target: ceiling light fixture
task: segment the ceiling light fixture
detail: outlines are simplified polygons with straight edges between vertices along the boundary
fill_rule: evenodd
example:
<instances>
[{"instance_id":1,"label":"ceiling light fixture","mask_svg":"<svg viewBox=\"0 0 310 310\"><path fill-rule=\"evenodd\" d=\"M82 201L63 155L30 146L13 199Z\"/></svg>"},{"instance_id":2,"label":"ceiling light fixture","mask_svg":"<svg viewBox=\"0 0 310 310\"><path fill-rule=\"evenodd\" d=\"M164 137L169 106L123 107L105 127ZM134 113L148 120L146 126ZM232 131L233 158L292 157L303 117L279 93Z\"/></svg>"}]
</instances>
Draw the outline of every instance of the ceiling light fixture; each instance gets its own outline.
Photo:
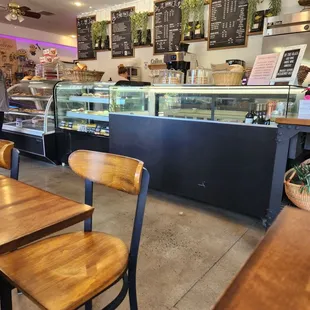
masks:
<instances>
[{"instance_id":1,"label":"ceiling light fixture","mask_svg":"<svg viewBox=\"0 0 310 310\"><path fill-rule=\"evenodd\" d=\"M89 6L89 9L92 9L92 6Z\"/></svg>"},{"instance_id":2,"label":"ceiling light fixture","mask_svg":"<svg viewBox=\"0 0 310 310\"><path fill-rule=\"evenodd\" d=\"M72 38L76 38L76 35L71 35Z\"/></svg>"},{"instance_id":3,"label":"ceiling light fixture","mask_svg":"<svg viewBox=\"0 0 310 310\"><path fill-rule=\"evenodd\" d=\"M18 15L18 20L20 23L24 21L25 19L20 15Z\"/></svg>"},{"instance_id":4,"label":"ceiling light fixture","mask_svg":"<svg viewBox=\"0 0 310 310\"><path fill-rule=\"evenodd\" d=\"M10 13L6 15L5 18L9 21L13 20L11 18L11 14Z\"/></svg>"},{"instance_id":5,"label":"ceiling light fixture","mask_svg":"<svg viewBox=\"0 0 310 310\"><path fill-rule=\"evenodd\" d=\"M82 3L78 1L73 3L75 4L73 5L76 5L78 7L82 6Z\"/></svg>"}]
</instances>

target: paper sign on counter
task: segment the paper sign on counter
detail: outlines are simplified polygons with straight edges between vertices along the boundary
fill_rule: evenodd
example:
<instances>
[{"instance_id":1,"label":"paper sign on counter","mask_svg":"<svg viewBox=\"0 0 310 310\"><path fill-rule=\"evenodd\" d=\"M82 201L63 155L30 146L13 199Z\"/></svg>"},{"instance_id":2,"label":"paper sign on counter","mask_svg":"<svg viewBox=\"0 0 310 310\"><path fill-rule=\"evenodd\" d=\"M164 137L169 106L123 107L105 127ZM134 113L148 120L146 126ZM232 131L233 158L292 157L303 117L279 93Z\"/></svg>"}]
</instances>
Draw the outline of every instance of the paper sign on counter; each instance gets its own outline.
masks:
<instances>
[{"instance_id":1,"label":"paper sign on counter","mask_svg":"<svg viewBox=\"0 0 310 310\"><path fill-rule=\"evenodd\" d=\"M280 53L274 53L272 54L266 54L257 56L248 82L248 85L257 86L270 85L270 80L271 80L274 73L275 68L277 64Z\"/></svg>"},{"instance_id":2,"label":"paper sign on counter","mask_svg":"<svg viewBox=\"0 0 310 310\"><path fill-rule=\"evenodd\" d=\"M300 100L299 109L299 111L298 118L305 119L310 119L310 100Z\"/></svg>"}]
</instances>

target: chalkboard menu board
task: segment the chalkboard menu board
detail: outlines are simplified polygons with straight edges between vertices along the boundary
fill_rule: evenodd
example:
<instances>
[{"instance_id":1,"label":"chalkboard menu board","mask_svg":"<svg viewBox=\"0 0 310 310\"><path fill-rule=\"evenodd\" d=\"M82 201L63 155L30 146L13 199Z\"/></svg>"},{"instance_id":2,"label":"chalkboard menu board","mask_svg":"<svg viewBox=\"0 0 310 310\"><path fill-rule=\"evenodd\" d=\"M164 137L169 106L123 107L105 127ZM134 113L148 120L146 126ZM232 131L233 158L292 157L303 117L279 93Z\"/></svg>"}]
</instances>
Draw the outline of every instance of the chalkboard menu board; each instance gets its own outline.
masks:
<instances>
[{"instance_id":1,"label":"chalkboard menu board","mask_svg":"<svg viewBox=\"0 0 310 310\"><path fill-rule=\"evenodd\" d=\"M127 57L134 57L134 51L132 41L130 16L134 11L134 7L119 10L111 12L112 30L112 58Z\"/></svg>"},{"instance_id":2,"label":"chalkboard menu board","mask_svg":"<svg viewBox=\"0 0 310 310\"><path fill-rule=\"evenodd\" d=\"M96 21L96 16L89 16L85 17L77 18L77 41L78 55L78 59L83 60L89 60L96 59L96 52L93 50L92 43L91 29L92 23Z\"/></svg>"},{"instance_id":3,"label":"chalkboard menu board","mask_svg":"<svg viewBox=\"0 0 310 310\"><path fill-rule=\"evenodd\" d=\"M247 45L247 26L248 4L248 0L212 0L210 7L209 32L208 49L217 49L230 48L243 47Z\"/></svg>"},{"instance_id":4,"label":"chalkboard menu board","mask_svg":"<svg viewBox=\"0 0 310 310\"><path fill-rule=\"evenodd\" d=\"M301 51L301 49L294 49L296 50L292 50L286 51L284 52L282 60L276 76L276 78L288 78L292 77L299 55Z\"/></svg>"},{"instance_id":5,"label":"chalkboard menu board","mask_svg":"<svg viewBox=\"0 0 310 310\"><path fill-rule=\"evenodd\" d=\"M155 2L154 5L155 6L154 11L154 54L161 54L169 52L174 52L179 50L179 46L181 39L181 0L164 0L166 1Z\"/></svg>"}]
</instances>

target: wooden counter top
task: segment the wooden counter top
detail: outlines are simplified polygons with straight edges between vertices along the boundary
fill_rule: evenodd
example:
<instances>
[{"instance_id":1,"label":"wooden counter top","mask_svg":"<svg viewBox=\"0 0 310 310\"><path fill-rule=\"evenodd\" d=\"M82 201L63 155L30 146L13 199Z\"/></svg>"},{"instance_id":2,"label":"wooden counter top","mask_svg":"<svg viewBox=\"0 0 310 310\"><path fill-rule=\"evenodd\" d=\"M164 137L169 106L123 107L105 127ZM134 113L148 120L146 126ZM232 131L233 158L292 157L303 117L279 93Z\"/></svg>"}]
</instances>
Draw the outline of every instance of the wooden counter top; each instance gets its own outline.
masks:
<instances>
[{"instance_id":1,"label":"wooden counter top","mask_svg":"<svg viewBox=\"0 0 310 310\"><path fill-rule=\"evenodd\" d=\"M310 119L306 119L292 118L277 118L276 121L276 123L280 124L291 125L297 125L306 126L310 126Z\"/></svg>"},{"instance_id":2,"label":"wooden counter top","mask_svg":"<svg viewBox=\"0 0 310 310\"><path fill-rule=\"evenodd\" d=\"M265 237L217 304L213 310L286 310L286 309L303 310L310 310L310 250L309 246L310 240L310 212L296 208L286 207L281 213L269 230Z\"/></svg>"}]
</instances>

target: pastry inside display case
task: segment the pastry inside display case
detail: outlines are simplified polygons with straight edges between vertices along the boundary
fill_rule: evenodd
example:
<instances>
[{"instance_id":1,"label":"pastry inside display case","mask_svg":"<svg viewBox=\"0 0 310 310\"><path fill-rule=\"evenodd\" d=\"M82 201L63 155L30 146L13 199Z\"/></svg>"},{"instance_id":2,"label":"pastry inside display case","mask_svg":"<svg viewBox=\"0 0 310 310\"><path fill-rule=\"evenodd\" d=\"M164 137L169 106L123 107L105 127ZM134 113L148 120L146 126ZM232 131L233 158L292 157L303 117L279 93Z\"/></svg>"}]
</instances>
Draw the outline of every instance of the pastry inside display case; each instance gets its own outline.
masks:
<instances>
[{"instance_id":1,"label":"pastry inside display case","mask_svg":"<svg viewBox=\"0 0 310 310\"><path fill-rule=\"evenodd\" d=\"M61 82L56 85L55 91L56 105L57 126L61 129L78 131L97 135L108 136L109 132L108 124L109 118L109 110L110 102L109 87L115 84L105 83L75 83Z\"/></svg>"}]
</instances>

